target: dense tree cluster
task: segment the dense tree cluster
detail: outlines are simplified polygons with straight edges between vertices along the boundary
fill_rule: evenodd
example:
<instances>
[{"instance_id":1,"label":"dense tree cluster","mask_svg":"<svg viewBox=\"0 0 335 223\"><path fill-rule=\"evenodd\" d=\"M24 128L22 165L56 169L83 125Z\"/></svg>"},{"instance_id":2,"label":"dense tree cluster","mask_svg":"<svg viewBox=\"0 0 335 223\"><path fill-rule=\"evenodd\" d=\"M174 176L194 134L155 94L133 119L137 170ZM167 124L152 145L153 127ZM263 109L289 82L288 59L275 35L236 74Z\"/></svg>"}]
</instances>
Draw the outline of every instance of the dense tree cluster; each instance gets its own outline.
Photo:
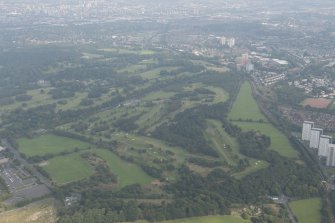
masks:
<instances>
[{"instance_id":1,"label":"dense tree cluster","mask_svg":"<svg viewBox=\"0 0 335 223\"><path fill-rule=\"evenodd\" d=\"M281 85L275 89L276 93L277 93L278 101L285 104L295 105L299 105L306 97L303 90L301 89L299 89L293 86L283 85Z\"/></svg>"},{"instance_id":2,"label":"dense tree cluster","mask_svg":"<svg viewBox=\"0 0 335 223\"><path fill-rule=\"evenodd\" d=\"M195 115L194 110L191 109L179 114L175 118L174 122L171 124L164 124L155 129L152 135L160 139L165 140L171 144L179 146L186 149L191 152L202 153L208 155L214 156L218 156L217 152L212 148L211 148L209 144L205 138L203 132L204 127L205 129L205 123L203 117L202 119Z\"/></svg>"}]
</instances>

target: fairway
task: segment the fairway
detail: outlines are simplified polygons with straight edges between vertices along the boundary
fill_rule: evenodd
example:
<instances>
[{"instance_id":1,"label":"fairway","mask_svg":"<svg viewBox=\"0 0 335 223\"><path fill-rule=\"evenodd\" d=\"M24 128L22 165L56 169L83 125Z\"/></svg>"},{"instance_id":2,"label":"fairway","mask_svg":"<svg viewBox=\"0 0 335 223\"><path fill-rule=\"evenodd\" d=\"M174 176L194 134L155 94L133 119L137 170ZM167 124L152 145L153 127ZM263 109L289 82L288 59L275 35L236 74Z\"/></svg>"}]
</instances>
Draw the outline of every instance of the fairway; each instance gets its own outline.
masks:
<instances>
[{"instance_id":1,"label":"fairway","mask_svg":"<svg viewBox=\"0 0 335 223\"><path fill-rule=\"evenodd\" d=\"M235 120L239 120L239 119L243 120L250 119L256 121L260 120L261 119L265 121L267 120L266 118L261 112L257 104L252 95L251 85L247 82L245 82L241 87L238 95L228 116L229 119Z\"/></svg>"},{"instance_id":2,"label":"fairway","mask_svg":"<svg viewBox=\"0 0 335 223\"><path fill-rule=\"evenodd\" d=\"M244 170L240 172L234 173L232 176L238 179L242 179L244 177L248 175L256 172L262 169L264 169L268 167L269 165L269 163L265 161L261 160L258 160L250 159L250 166L249 166Z\"/></svg>"},{"instance_id":3,"label":"fairway","mask_svg":"<svg viewBox=\"0 0 335 223\"><path fill-rule=\"evenodd\" d=\"M147 101L160 100L164 100L172 98L175 94L174 92L157 91L153 92L152 92L146 95L143 99L143 100Z\"/></svg>"},{"instance_id":4,"label":"fairway","mask_svg":"<svg viewBox=\"0 0 335 223\"><path fill-rule=\"evenodd\" d=\"M297 151L293 148L288 139L285 135L273 126L272 124L268 123L264 123L244 122L234 122L234 124L238 125L244 131L249 131L254 130L266 135L270 137L271 139L271 144L270 148L275 151L276 151L280 154L287 157L292 158L296 157L298 155Z\"/></svg>"},{"instance_id":5,"label":"fairway","mask_svg":"<svg viewBox=\"0 0 335 223\"><path fill-rule=\"evenodd\" d=\"M29 157L36 156L38 155L41 156L48 154L58 154L65 151L73 151L75 148L82 149L89 147L89 144L81 141L72 139L70 138L58 136L51 134L47 134L34 138L31 139L27 138L21 138L17 140L19 146L18 150L22 153L23 153Z\"/></svg>"},{"instance_id":6,"label":"fairway","mask_svg":"<svg viewBox=\"0 0 335 223\"><path fill-rule=\"evenodd\" d=\"M224 89L217 87L210 86L206 88L209 90L215 92L215 97L213 102L214 104L227 101L227 100L229 97L229 93L224 90Z\"/></svg>"},{"instance_id":7,"label":"fairway","mask_svg":"<svg viewBox=\"0 0 335 223\"><path fill-rule=\"evenodd\" d=\"M139 74L143 79L147 79L149 80L154 79L160 77L160 71L165 70L170 72L178 69L178 67L173 67L173 66L171 67L163 67L157 68L150 70L147 71Z\"/></svg>"},{"instance_id":8,"label":"fairway","mask_svg":"<svg viewBox=\"0 0 335 223\"><path fill-rule=\"evenodd\" d=\"M289 158L293 158L298 155L297 151L293 148L288 139L285 135L273 126L261 112L255 100L252 95L251 85L246 81L241 87L238 95L228 116L230 119L235 120L234 124L238 125L244 131L249 131L254 130L266 135L271 138L271 144L270 148L275 151L277 151L281 155L285 156ZM262 120L265 122L251 122L235 121L238 120L250 120L255 121Z\"/></svg>"},{"instance_id":9,"label":"fairway","mask_svg":"<svg viewBox=\"0 0 335 223\"><path fill-rule=\"evenodd\" d=\"M207 120L208 127L205 132L205 135L207 139L216 150L222 159L228 163L230 165L237 165L238 158L240 155L239 150L239 146L234 138L230 137L224 130L221 126L221 123L217 121L213 120ZM234 158L234 156L238 155L238 157ZM227 148L230 147L231 151Z\"/></svg>"},{"instance_id":10,"label":"fairway","mask_svg":"<svg viewBox=\"0 0 335 223\"><path fill-rule=\"evenodd\" d=\"M49 160L48 161L47 165L42 168L49 173L52 180L58 185L64 185L64 184L80 180L88 177L93 174L93 170L87 161L81 157L81 153L76 153L69 155L65 156L61 156L55 157Z\"/></svg>"},{"instance_id":11,"label":"fairway","mask_svg":"<svg viewBox=\"0 0 335 223\"><path fill-rule=\"evenodd\" d=\"M207 120L208 127L205 134L209 140L213 142L213 147L217 150L219 154L228 164L236 166L239 159L247 157L239 152L240 149L237 140L229 135L225 131L221 126L221 122L214 120ZM250 158L248 158L250 165L243 171L232 174L233 177L240 179L248 175L257 171L268 167L270 165L265 161L261 160L257 160ZM224 148L224 145L231 147L229 148Z\"/></svg>"},{"instance_id":12,"label":"fairway","mask_svg":"<svg viewBox=\"0 0 335 223\"><path fill-rule=\"evenodd\" d=\"M238 216L229 215L226 215L222 216L213 216L197 217L181 219L165 221L159 222L162 223L247 223L251 222L249 220L245 220L241 218ZM146 221L139 221L136 223L146 223Z\"/></svg>"},{"instance_id":13,"label":"fairway","mask_svg":"<svg viewBox=\"0 0 335 223\"><path fill-rule=\"evenodd\" d=\"M321 211L320 213L321 207L321 199L319 198L313 198L311 199L307 199L294 201L289 203L289 205L297 219L298 219L299 223L320 223L321 221Z\"/></svg>"},{"instance_id":14,"label":"fairway","mask_svg":"<svg viewBox=\"0 0 335 223\"><path fill-rule=\"evenodd\" d=\"M110 151L102 149L96 149L92 151L106 161L109 166L111 170L118 178L118 183L120 187L120 188L128 185L135 184L146 184L150 183L153 179L144 172L141 168L134 164L124 161Z\"/></svg>"},{"instance_id":15,"label":"fairway","mask_svg":"<svg viewBox=\"0 0 335 223\"><path fill-rule=\"evenodd\" d=\"M30 108L38 106L47 104L53 102L55 102L54 101L50 95L46 94L42 94L39 92L43 89L43 91L47 92L51 89L50 88L40 88L42 89L29 90L27 91L27 95L29 95L32 97L31 100L25 102L26 104L25 108ZM0 111L3 112L12 110L16 109L20 107L23 108L22 105L23 103L19 101L16 100L13 104L5 105L1 105L0 107Z\"/></svg>"}]
</instances>

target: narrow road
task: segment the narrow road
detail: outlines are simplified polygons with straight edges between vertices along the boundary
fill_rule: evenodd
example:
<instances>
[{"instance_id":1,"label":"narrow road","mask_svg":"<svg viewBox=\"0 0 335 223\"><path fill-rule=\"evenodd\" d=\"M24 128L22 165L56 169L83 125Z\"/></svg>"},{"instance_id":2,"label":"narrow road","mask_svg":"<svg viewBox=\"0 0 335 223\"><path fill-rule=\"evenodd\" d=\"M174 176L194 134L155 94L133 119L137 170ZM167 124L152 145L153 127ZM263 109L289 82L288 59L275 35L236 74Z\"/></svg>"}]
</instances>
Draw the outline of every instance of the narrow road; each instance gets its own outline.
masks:
<instances>
[{"instance_id":1,"label":"narrow road","mask_svg":"<svg viewBox=\"0 0 335 223\"><path fill-rule=\"evenodd\" d=\"M293 212L289 206L289 197L285 196L286 195L282 195L277 199L279 200L274 200L275 203L284 205L288 213L289 219L290 219L290 223L298 223L295 218L295 216Z\"/></svg>"},{"instance_id":2,"label":"narrow road","mask_svg":"<svg viewBox=\"0 0 335 223\"><path fill-rule=\"evenodd\" d=\"M287 202L284 204L288 212L289 218L291 223L298 223L296 220L293 212L289 206Z\"/></svg>"},{"instance_id":3,"label":"narrow road","mask_svg":"<svg viewBox=\"0 0 335 223\"><path fill-rule=\"evenodd\" d=\"M27 167L32 170L32 175L36 177L41 183L46 185L49 189L53 187L51 181L40 173L35 167L26 160L21 157L19 151L17 150L11 145L9 143L6 139L2 139L1 141L4 147L9 149L11 153L13 153L15 159L19 160L21 164Z\"/></svg>"}]
</instances>

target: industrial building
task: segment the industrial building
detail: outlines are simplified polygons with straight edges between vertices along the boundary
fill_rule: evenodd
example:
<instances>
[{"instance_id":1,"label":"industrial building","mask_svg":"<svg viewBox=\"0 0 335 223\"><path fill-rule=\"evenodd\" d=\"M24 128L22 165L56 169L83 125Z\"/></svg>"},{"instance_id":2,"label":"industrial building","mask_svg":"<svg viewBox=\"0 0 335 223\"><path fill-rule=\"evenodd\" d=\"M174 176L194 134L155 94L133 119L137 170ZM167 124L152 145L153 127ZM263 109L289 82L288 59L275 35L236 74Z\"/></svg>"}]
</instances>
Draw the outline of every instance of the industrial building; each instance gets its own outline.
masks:
<instances>
[{"instance_id":1,"label":"industrial building","mask_svg":"<svg viewBox=\"0 0 335 223\"><path fill-rule=\"evenodd\" d=\"M327 157L329 145L332 143L332 137L330 136L325 135L321 135L320 138L319 146L318 151L318 156L320 156Z\"/></svg>"},{"instance_id":2,"label":"industrial building","mask_svg":"<svg viewBox=\"0 0 335 223\"><path fill-rule=\"evenodd\" d=\"M302 131L302 140L308 140L308 141L310 140L311 130L314 126L314 122L306 121L304 121Z\"/></svg>"},{"instance_id":3,"label":"industrial building","mask_svg":"<svg viewBox=\"0 0 335 223\"><path fill-rule=\"evenodd\" d=\"M310 138L310 148L314 148L317 149L319 148L320 136L322 135L323 131L323 129L317 128L313 128L311 129Z\"/></svg>"}]
</instances>

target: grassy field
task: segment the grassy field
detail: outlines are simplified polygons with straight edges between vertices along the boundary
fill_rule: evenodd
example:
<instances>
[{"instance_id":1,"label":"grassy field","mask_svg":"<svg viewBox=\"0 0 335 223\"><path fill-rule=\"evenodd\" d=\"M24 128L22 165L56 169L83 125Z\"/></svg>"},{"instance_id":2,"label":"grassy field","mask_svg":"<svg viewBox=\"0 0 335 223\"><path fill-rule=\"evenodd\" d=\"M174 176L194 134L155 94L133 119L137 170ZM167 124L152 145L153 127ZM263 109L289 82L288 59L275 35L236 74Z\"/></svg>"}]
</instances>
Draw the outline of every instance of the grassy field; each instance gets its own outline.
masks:
<instances>
[{"instance_id":1,"label":"grassy field","mask_svg":"<svg viewBox=\"0 0 335 223\"><path fill-rule=\"evenodd\" d=\"M226 215L224 216L212 216L198 217L182 219L172 220L159 222L162 223L247 223L251 222L248 220L244 220L238 216ZM146 223L146 221L139 221L136 223Z\"/></svg>"},{"instance_id":2,"label":"grassy field","mask_svg":"<svg viewBox=\"0 0 335 223\"><path fill-rule=\"evenodd\" d=\"M146 66L142 64L134 64L136 65L131 65L117 71L120 72L126 72L133 73L138 72L142 70L145 70L146 68Z\"/></svg>"},{"instance_id":3,"label":"grassy field","mask_svg":"<svg viewBox=\"0 0 335 223\"><path fill-rule=\"evenodd\" d=\"M65 156L61 156L55 157L47 161L47 165L43 166L43 167L50 175L53 181L58 185L64 185L64 184L80 180L88 177L93 174L93 170L87 161L81 157L81 153L75 153Z\"/></svg>"},{"instance_id":4,"label":"grassy field","mask_svg":"<svg viewBox=\"0 0 335 223\"><path fill-rule=\"evenodd\" d=\"M90 53L85 52L83 53L82 54L82 58L85 59L89 59L87 60L94 59L98 59L103 57L103 55Z\"/></svg>"},{"instance_id":5,"label":"grassy field","mask_svg":"<svg viewBox=\"0 0 335 223\"><path fill-rule=\"evenodd\" d=\"M242 85L239 93L228 116L231 120L237 120L241 119L244 120L249 119L255 121L262 119L265 123L251 122L233 122L237 125L242 128L243 131L248 131L253 130L258 131L270 137L271 139L271 149L275 150L280 154L287 157L292 158L296 157L298 155L297 151L293 148L288 139L285 135L273 126L261 112L257 104L252 95L251 85L247 82Z\"/></svg>"},{"instance_id":6,"label":"grassy field","mask_svg":"<svg viewBox=\"0 0 335 223\"><path fill-rule=\"evenodd\" d=\"M229 98L229 94L223 89L218 87L208 86L210 87L205 87L208 89L214 92L215 92L215 97L213 102L214 104L217 103L224 102Z\"/></svg>"},{"instance_id":7,"label":"grassy field","mask_svg":"<svg viewBox=\"0 0 335 223\"><path fill-rule=\"evenodd\" d=\"M235 139L230 137L229 135L224 132L223 128L221 128L220 123L220 122L213 120L208 120L207 123L208 123L208 127L205 132L205 134L206 138L210 141L212 145L216 150L219 153L220 157L230 165L236 165L238 160L239 160L239 147ZM230 151L228 148L229 146L231 149ZM235 156L233 155L237 155L237 157Z\"/></svg>"},{"instance_id":8,"label":"grassy field","mask_svg":"<svg viewBox=\"0 0 335 223\"><path fill-rule=\"evenodd\" d=\"M47 161L47 164L43 167L50 175L53 180L56 184L61 185L71 182L77 181L88 177L93 174L93 169L86 160L81 157L81 152L76 153L65 156L58 156L51 159ZM121 159L116 155L108 150L100 149L88 150L105 160L114 174L117 175L120 188L124 186L137 183L142 184L146 184L150 183L153 179L144 172L141 168L134 164L125 161Z\"/></svg>"},{"instance_id":9,"label":"grassy field","mask_svg":"<svg viewBox=\"0 0 335 223\"><path fill-rule=\"evenodd\" d=\"M21 138L17 140L19 147L19 151L23 153L29 157L38 155L42 156L46 154L58 154L65 151L71 151L75 148L83 149L88 147L90 145L89 144L81 141L72 139L70 138L57 136L52 134L47 134L34 138L30 139L26 138Z\"/></svg>"},{"instance_id":10,"label":"grassy field","mask_svg":"<svg viewBox=\"0 0 335 223\"><path fill-rule=\"evenodd\" d=\"M261 119L266 121L266 118L261 112L257 104L252 95L251 85L247 82L245 82L241 87L238 95L228 116L229 119L236 120L242 119L243 120L249 119L257 121Z\"/></svg>"},{"instance_id":11,"label":"grassy field","mask_svg":"<svg viewBox=\"0 0 335 223\"><path fill-rule=\"evenodd\" d=\"M158 100L163 100L168 99L174 96L176 94L173 92L157 91L155 92L150 93L143 98L143 100L147 101Z\"/></svg>"},{"instance_id":12,"label":"grassy field","mask_svg":"<svg viewBox=\"0 0 335 223\"><path fill-rule=\"evenodd\" d=\"M56 108L57 111L62 110L66 110L76 108L80 106L80 103L82 99L86 98L88 93L84 92L76 92L74 97L63 99L59 99L57 100L52 98L50 94L47 93L52 89L49 87L47 88L41 88L27 91L27 95L29 95L32 97L31 100L23 102L16 101L12 104L1 106L0 111L1 112L3 112L13 110L18 108L27 109L32 108L43 105L54 103L56 103L57 107ZM60 100L68 102L64 104L60 104L56 102L62 101ZM41 90L45 91L43 92L45 93L41 93ZM25 106L22 105L25 104Z\"/></svg>"},{"instance_id":13,"label":"grassy field","mask_svg":"<svg viewBox=\"0 0 335 223\"><path fill-rule=\"evenodd\" d=\"M79 93L77 92L74 97L66 99L67 103L65 104L57 104L57 108L56 109L57 111L62 110L64 111L65 110L77 108L81 105L80 104L81 100L87 97L88 94L86 93Z\"/></svg>"},{"instance_id":14,"label":"grassy field","mask_svg":"<svg viewBox=\"0 0 335 223\"><path fill-rule=\"evenodd\" d=\"M258 160L250 159L250 166L249 166L244 170L243 171L232 174L232 176L238 179L241 179L246 176L252 173L256 172L260 170L268 167L269 165L269 163L265 161L261 160Z\"/></svg>"},{"instance_id":15,"label":"grassy field","mask_svg":"<svg viewBox=\"0 0 335 223\"><path fill-rule=\"evenodd\" d=\"M136 124L138 124L139 128L149 128L154 125L161 120L163 115L165 114L164 109L163 111L164 105L162 104L158 104L149 108L148 107L142 116L136 121Z\"/></svg>"},{"instance_id":16,"label":"grassy field","mask_svg":"<svg viewBox=\"0 0 335 223\"><path fill-rule=\"evenodd\" d=\"M160 169L159 165L153 161L155 160L163 160L172 158L173 160L172 164L177 168L181 166L190 155L184 149L177 147L167 145L165 142L153 138L131 134L126 134L121 132L113 134L113 138L117 140L120 143L117 151L120 156L131 157L135 160L136 163L143 163L150 166L154 166ZM167 178L171 181L177 179L177 171L165 171L163 176ZM145 149L147 153L139 153L138 151L142 150ZM167 156L166 150L174 154Z\"/></svg>"},{"instance_id":17,"label":"grassy field","mask_svg":"<svg viewBox=\"0 0 335 223\"><path fill-rule=\"evenodd\" d=\"M219 121L211 120L207 120L208 125L209 127L206 131L205 135L207 136L209 140L213 142L213 145L219 153L221 157L231 165L237 165L238 160L246 157L239 152L239 145L236 139L227 134L221 126L221 124ZM265 161L248 158L249 162L250 162L250 166L243 171L231 175L239 179L240 179L248 175L264 168L267 168L269 164ZM223 144L224 145L229 145L230 149L224 148Z\"/></svg>"},{"instance_id":18,"label":"grassy field","mask_svg":"<svg viewBox=\"0 0 335 223\"><path fill-rule=\"evenodd\" d=\"M300 223L320 223L321 219L321 215L320 211L321 207L321 199L319 198L313 198L311 199L299 200L288 203L290 207Z\"/></svg>"},{"instance_id":19,"label":"grassy field","mask_svg":"<svg viewBox=\"0 0 335 223\"><path fill-rule=\"evenodd\" d=\"M3 223L55 223L57 220L56 213L57 215L56 205L55 201L52 199L48 199L40 201L28 205L22 208L12 210L1 213L0 214L0 222Z\"/></svg>"},{"instance_id":20,"label":"grassy field","mask_svg":"<svg viewBox=\"0 0 335 223\"><path fill-rule=\"evenodd\" d=\"M169 71L169 72L177 69L179 67L159 67L161 68L157 68L141 73L142 74L138 74L144 79L148 79L149 80L154 79L160 77L160 71L164 70Z\"/></svg>"},{"instance_id":21,"label":"grassy field","mask_svg":"<svg viewBox=\"0 0 335 223\"><path fill-rule=\"evenodd\" d=\"M152 55L156 53L155 51L151 50L142 50L138 53L141 55Z\"/></svg>"},{"instance_id":22,"label":"grassy field","mask_svg":"<svg viewBox=\"0 0 335 223\"><path fill-rule=\"evenodd\" d=\"M128 134L128 137L124 137L121 133L117 133L113 135L113 137L123 144L125 144L128 146L138 147L142 148L145 147L152 146L166 150L172 151L174 153L180 158L184 159L185 158L187 153L186 154L185 150L179 147L171 146L168 145L164 142L160 140L154 138L136 135L134 134Z\"/></svg>"},{"instance_id":23,"label":"grassy field","mask_svg":"<svg viewBox=\"0 0 335 223\"><path fill-rule=\"evenodd\" d=\"M155 51L149 50L132 49L122 48L103 48L98 50L106 52L112 52L122 54L130 54L147 55L152 55L156 53Z\"/></svg>"},{"instance_id":24,"label":"grassy field","mask_svg":"<svg viewBox=\"0 0 335 223\"><path fill-rule=\"evenodd\" d=\"M54 101L49 94L45 93L43 94L39 92L42 90L46 92L47 92L52 88L39 88L41 89L29 90L28 90L26 94L31 96L32 97L31 100L23 102L16 101L12 104L6 105L2 105L0 108L0 112L3 112L13 110L19 108L30 108L38 106L43 105L54 102ZM23 104L24 102L26 105L27 106L22 106Z\"/></svg>"},{"instance_id":25,"label":"grassy field","mask_svg":"<svg viewBox=\"0 0 335 223\"><path fill-rule=\"evenodd\" d=\"M93 150L93 152L106 161L112 171L116 176L117 174L119 186L122 187L129 185L138 183L139 184L146 184L150 183L153 179L144 172L141 168L134 164L125 161L121 159L110 151L102 149L97 149Z\"/></svg>"},{"instance_id":26,"label":"grassy field","mask_svg":"<svg viewBox=\"0 0 335 223\"><path fill-rule=\"evenodd\" d=\"M271 139L271 144L270 148L282 155L287 157L292 158L296 157L298 155L297 151L293 148L289 141L287 137L272 125L272 124L268 123L264 123L244 122L235 122L235 124L242 128L243 131L248 131L253 130L258 131L270 137Z\"/></svg>"},{"instance_id":27,"label":"grassy field","mask_svg":"<svg viewBox=\"0 0 335 223\"><path fill-rule=\"evenodd\" d=\"M223 88L211 86L205 85L199 82L197 82L188 85L184 87L184 91L193 91L197 88L204 88L209 90L215 93L215 96L213 101L212 104L215 104L221 102L225 102L229 97L229 93L224 90Z\"/></svg>"}]
</instances>

